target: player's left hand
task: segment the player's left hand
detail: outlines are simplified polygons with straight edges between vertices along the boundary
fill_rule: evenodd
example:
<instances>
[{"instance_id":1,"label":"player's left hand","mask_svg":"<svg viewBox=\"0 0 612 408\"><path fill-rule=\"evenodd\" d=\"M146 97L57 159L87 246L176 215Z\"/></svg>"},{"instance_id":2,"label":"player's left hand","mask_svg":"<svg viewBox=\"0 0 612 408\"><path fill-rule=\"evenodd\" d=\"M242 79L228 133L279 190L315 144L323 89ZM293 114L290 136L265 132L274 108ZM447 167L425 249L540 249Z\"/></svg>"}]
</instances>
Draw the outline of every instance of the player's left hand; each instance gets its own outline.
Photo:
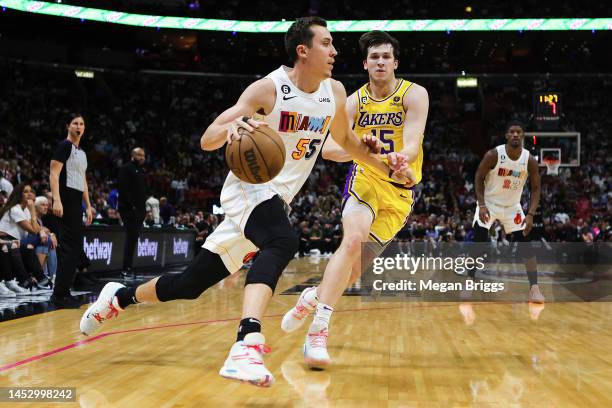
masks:
<instances>
[{"instance_id":1,"label":"player's left hand","mask_svg":"<svg viewBox=\"0 0 612 408\"><path fill-rule=\"evenodd\" d=\"M404 166L408 164L407 157L404 155L400 153L395 152L391 152L386 155L388 162L389 167L393 170L397 171L401 170Z\"/></svg>"},{"instance_id":2,"label":"player's left hand","mask_svg":"<svg viewBox=\"0 0 612 408\"><path fill-rule=\"evenodd\" d=\"M402 184L406 187L413 187L416 183L416 177L411 167L407 163L403 163L405 164L398 170L394 171L391 177L395 182Z\"/></svg>"},{"instance_id":3,"label":"player's left hand","mask_svg":"<svg viewBox=\"0 0 612 408\"><path fill-rule=\"evenodd\" d=\"M527 214L524 219L522 224L524 225L523 234L523 236L528 236L531 231L533 227L533 215L529 214Z\"/></svg>"},{"instance_id":4,"label":"player's left hand","mask_svg":"<svg viewBox=\"0 0 612 408\"><path fill-rule=\"evenodd\" d=\"M93 211L91 207L88 207L86 210L86 216L87 216L85 224L87 226L91 225L91 224L93 220Z\"/></svg>"}]
</instances>

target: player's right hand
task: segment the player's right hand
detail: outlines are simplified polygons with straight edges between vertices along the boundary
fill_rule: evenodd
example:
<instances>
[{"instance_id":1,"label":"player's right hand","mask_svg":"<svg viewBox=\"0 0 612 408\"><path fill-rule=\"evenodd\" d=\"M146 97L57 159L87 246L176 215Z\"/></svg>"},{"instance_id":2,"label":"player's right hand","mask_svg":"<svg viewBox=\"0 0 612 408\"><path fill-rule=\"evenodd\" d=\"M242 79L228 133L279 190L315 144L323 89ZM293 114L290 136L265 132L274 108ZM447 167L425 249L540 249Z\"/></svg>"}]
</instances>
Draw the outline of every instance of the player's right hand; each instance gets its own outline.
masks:
<instances>
[{"instance_id":1,"label":"player's right hand","mask_svg":"<svg viewBox=\"0 0 612 408\"><path fill-rule=\"evenodd\" d=\"M479 206L479 220L483 223L488 223L490 216L490 214L486 206Z\"/></svg>"},{"instance_id":2,"label":"player's right hand","mask_svg":"<svg viewBox=\"0 0 612 408\"><path fill-rule=\"evenodd\" d=\"M369 149L371 153L378 154L381 152L381 144L379 139L373 135L371 134L364 134L362 137L362 141Z\"/></svg>"},{"instance_id":3,"label":"player's right hand","mask_svg":"<svg viewBox=\"0 0 612 408\"><path fill-rule=\"evenodd\" d=\"M61 218L63 215L63 206L60 200L59 199L53 201L53 205L52 210L54 215Z\"/></svg>"},{"instance_id":4,"label":"player's right hand","mask_svg":"<svg viewBox=\"0 0 612 408\"><path fill-rule=\"evenodd\" d=\"M241 138L240 130L241 128L249 132L253 132L254 129L259 127L268 125L266 122L254 120L254 119L243 116L230 121L227 133L227 143L230 144L236 140L240 140Z\"/></svg>"}]
</instances>

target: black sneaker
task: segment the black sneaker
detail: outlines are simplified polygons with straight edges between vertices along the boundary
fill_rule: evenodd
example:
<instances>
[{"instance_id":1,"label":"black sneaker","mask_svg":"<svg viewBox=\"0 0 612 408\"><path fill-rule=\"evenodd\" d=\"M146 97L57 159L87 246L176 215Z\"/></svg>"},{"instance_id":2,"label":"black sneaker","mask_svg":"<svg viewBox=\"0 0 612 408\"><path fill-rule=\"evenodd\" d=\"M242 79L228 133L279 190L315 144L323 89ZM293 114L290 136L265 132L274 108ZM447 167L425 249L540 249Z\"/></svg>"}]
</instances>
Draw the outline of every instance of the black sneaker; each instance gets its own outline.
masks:
<instances>
[{"instance_id":1,"label":"black sneaker","mask_svg":"<svg viewBox=\"0 0 612 408\"><path fill-rule=\"evenodd\" d=\"M77 290L86 290L84 291L90 290L94 290L96 289L98 285L85 277L83 273L79 273L77 274L76 274L74 282L72 287Z\"/></svg>"},{"instance_id":2,"label":"black sneaker","mask_svg":"<svg viewBox=\"0 0 612 408\"><path fill-rule=\"evenodd\" d=\"M86 272L81 274L83 279L89 282L93 285L101 285L102 283L94 274L90 272Z\"/></svg>"},{"instance_id":3,"label":"black sneaker","mask_svg":"<svg viewBox=\"0 0 612 408\"><path fill-rule=\"evenodd\" d=\"M70 295L62 297L59 297L54 294L50 296L50 301L58 308L76 309L80 308L81 304L82 304L80 300Z\"/></svg>"}]
</instances>

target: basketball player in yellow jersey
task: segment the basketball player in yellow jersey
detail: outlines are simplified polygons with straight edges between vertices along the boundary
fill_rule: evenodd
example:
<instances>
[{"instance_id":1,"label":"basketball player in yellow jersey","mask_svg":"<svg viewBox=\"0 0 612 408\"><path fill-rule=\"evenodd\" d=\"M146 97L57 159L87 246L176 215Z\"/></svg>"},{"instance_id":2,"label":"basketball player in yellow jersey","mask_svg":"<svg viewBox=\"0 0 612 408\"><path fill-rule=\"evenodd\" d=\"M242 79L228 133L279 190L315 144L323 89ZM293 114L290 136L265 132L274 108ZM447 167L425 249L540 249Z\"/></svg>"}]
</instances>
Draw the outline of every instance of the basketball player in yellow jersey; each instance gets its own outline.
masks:
<instances>
[{"instance_id":1,"label":"basketball player in yellow jersey","mask_svg":"<svg viewBox=\"0 0 612 408\"><path fill-rule=\"evenodd\" d=\"M369 82L348 98L346 108L355 133L376 153L380 148L391 163L395 161L396 155L400 154L406 157L415 183L404 185L395 183L389 178L382 177L367 165L359 161L355 161L348 175L344 193L343 212L343 227L344 235L340 246L327 265L322 281L318 288L308 288L302 292L296 306L285 314L281 326L287 332L295 330L303 324L308 313L316 308L314 319L308 331L304 346L305 363L313 367L327 366L331 361L326 349L329 321L335 305L346 288L357 280L361 273L361 242L372 241L378 243L380 251L401 229L409 216L413 202L412 186L421 180L421 170L423 158L422 143L428 111L428 95L426 89L414 83L395 77L400 52L398 41L386 32L372 31L361 36L359 43L364 58L363 65L369 76ZM339 145L328 138L322 152L324 158L336 161L350 161L350 157ZM372 260L377 254L363 254Z\"/></svg>"}]
</instances>

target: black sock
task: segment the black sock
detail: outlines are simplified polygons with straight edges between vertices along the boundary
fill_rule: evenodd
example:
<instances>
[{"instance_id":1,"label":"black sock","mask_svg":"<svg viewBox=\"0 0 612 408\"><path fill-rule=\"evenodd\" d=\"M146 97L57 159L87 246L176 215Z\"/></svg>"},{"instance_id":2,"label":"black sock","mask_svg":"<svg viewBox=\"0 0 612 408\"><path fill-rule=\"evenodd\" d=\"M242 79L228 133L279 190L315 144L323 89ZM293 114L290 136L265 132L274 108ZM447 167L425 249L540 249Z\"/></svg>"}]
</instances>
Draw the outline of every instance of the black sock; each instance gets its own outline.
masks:
<instances>
[{"instance_id":1,"label":"black sock","mask_svg":"<svg viewBox=\"0 0 612 408\"><path fill-rule=\"evenodd\" d=\"M237 335L237 341L243 341L245 336L250 333L261 332L261 323L258 319L254 318L246 318L241 320Z\"/></svg>"},{"instance_id":2,"label":"black sock","mask_svg":"<svg viewBox=\"0 0 612 408\"><path fill-rule=\"evenodd\" d=\"M129 287L125 287L118 290L115 295L117 297L119 305L124 310L128 305L139 303L136 299L135 294L137 288Z\"/></svg>"},{"instance_id":3,"label":"black sock","mask_svg":"<svg viewBox=\"0 0 612 408\"><path fill-rule=\"evenodd\" d=\"M527 274L530 285L530 287L534 285L538 284L537 275L537 271L527 271Z\"/></svg>"}]
</instances>

